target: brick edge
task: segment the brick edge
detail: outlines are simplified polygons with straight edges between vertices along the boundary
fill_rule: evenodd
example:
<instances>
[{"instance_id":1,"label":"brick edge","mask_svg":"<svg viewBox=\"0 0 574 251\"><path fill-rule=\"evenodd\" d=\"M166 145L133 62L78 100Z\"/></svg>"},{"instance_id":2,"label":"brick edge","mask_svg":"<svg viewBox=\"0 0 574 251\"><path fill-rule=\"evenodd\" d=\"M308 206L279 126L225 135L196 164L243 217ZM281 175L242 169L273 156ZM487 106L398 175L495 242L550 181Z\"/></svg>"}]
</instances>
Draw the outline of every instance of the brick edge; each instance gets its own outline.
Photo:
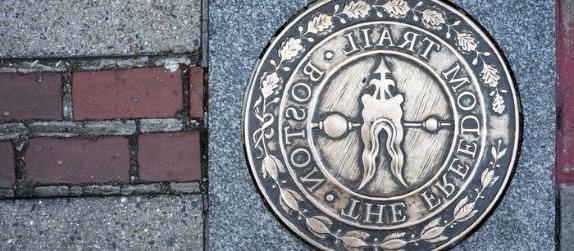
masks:
<instances>
[{"instance_id":1,"label":"brick edge","mask_svg":"<svg viewBox=\"0 0 574 251\"><path fill-rule=\"evenodd\" d=\"M574 0L558 0L556 3L556 22L557 40L556 44L557 68L558 79L557 86L557 113L556 148L556 160L555 175L557 183L556 188L557 203L556 214L556 236L557 250L574 250L574 71L571 70L574 63Z\"/></svg>"}]
</instances>

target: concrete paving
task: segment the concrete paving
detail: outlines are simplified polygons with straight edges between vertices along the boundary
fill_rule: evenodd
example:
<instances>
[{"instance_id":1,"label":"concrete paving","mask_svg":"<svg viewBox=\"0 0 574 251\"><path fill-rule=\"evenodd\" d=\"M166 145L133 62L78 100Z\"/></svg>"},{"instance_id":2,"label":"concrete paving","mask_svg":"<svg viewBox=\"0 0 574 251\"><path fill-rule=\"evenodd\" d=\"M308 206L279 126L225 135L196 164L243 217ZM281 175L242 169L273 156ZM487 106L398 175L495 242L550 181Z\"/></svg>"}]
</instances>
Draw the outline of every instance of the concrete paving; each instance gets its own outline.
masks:
<instances>
[{"instance_id":1,"label":"concrete paving","mask_svg":"<svg viewBox=\"0 0 574 251\"><path fill-rule=\"evenodd\" d=\"M283 227L265 206L251 179L244 157L241 135L242 103L246 85L260 53L277 29L292 15L307 4L310 0L298 0L288 1L278 0L256 1L234 0L211 0L210 5L210 99L209 104L210 144L209 148L210 156L209 162L210 168L210 213L209 244L212 250L268 250L272 249L301 250L308 247Z\"/></svg>"},{"instance_id":2,"label":"concrete paving","mask_svg":"<svg viewBox=\"0 0 574 251\"><path fill-rule=\"evenodd\" d=\"M29 57L52 57L118 55L129 55L155 53L188 53L198 49L201 41L201 0L105 0L101 1L81 0L77 1L55 0L33 0L29 1L11 0L2 0L0 4L0 36L1 40L0 53L0 58Z\"/></svg>"},{"instance_id":3,"label":"concrete paving","mask_svg":"<svg viewBox=\"0 0 574 251\"><path fill-rule=\"evenodd\" d=\"M203 229L202 196L198 195L188 196L128 197L54 199L7 201L0 201L0 250L63 250L80 249L127 250L172 249L202 250L203 246Z\"/></svg>"}]
</instances>

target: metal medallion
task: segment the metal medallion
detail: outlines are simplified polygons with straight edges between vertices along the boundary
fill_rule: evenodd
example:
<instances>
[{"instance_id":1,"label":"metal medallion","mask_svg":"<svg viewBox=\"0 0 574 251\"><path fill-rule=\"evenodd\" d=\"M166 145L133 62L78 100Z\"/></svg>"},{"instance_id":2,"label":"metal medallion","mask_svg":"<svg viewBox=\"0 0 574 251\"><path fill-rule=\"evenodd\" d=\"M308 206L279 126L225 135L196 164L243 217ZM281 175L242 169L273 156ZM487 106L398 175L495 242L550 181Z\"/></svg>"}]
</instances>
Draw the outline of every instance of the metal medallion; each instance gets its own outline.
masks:
<instances>
[{"instance_id":1,"label":"metal medallion","mask_svg":"<svg viewBox=\"0 0 574 251\"><path fill-rule=\"evenodd\" d=\"M292 19L269 44L254 72L245 97L243 125L246 154L255 183L272 210L289 229L317 248L328 249L400 250L405 249L439 249L448 247L459 241L485 219L501 198L511 178L520 146L520 106L510 69L501 53L486 33L477 24L455 7L440 0L334 0L316 2Z\"/></svg>"}]
</instances>

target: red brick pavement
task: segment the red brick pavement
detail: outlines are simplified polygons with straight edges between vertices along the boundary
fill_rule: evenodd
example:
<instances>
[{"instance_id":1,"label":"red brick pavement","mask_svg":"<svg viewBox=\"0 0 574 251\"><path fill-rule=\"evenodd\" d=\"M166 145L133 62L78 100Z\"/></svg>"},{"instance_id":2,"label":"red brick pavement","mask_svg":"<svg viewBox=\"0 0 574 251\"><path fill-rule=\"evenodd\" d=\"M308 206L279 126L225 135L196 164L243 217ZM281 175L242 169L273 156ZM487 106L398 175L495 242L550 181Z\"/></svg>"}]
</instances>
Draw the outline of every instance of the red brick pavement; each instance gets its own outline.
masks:
<instances>
[{"instance_id":1,"label":"red brick pavement","mask_svg":"<svg viewBox=\"0 0 574 251\"><path fill-rule=\"evenodd\" d=\"M204 108L204 91L205 73L202 67L192 67L190 70L190 110L189 108L190 113L190 117L201 119L203 118Z\"/></svg>"},{"instance_id":2,"label":"red brick pavement","mask_svg":"<svg viewBox=\"0 0 574 251\"><path fill-rule=\"evenodd\" d=\"M34 196L38 194L66 194L68 190L61 186L122 185L136 185L140 183L167 182L190 182L202 180L201 124L204 112L204 91L205 73L202 67L194 67L173 71L157 67L59 73L38 72L29 74L0 73L0 125L4 128L19 128L17 133L0 130L0 189L13 188L17 197ZM142 133L137 125L143 123L142 119L151 119L157 125L152 134ZM64 114L70 107L73 112L73 119ZM21 181L16 180L16 172L23 176ZM189 76L189 87L185 85L185 76ZM29 193L25 191L43 191L40 193ZM39 187L48 187L43 190L33 190ZM133 125L131 130L124 129L129 125ZM109 120L122 120L121 124ZM69 74L72 78L63 77Z\"/></svg>"},{"instance_id":3,"label":"red brick pavement","mask_svg":"<svg viewBox=\"0 0 574 251\"><path fill-rule=\"evenodd\" d=\"M95 140L83 139L71 139L67 140L44 138L32 139L26 153L27 181L37 184L74 184L122 181L125 182L129 181L129 172L130 162L128 148L128 139L121 137L114 137Z\"/></svg>"},{"instance_id":4,"label":"red brick pavement","mask_svg":"<svg viewBox=\"0 0 574 251\"><path fill-rule=\"evenodd\" d=\"M139 170L140 178L144 181L197 181L201 179L201 145L199 132L185 132L181 133L157 134L139 136Z\"/></svg>"},{"instance_id":5,"label":"red brick pavement","mask_svg":"<svg viewBox=\"0 0 574 251\"><path fill-rule=\"evenodd\" d=\"M72 87L72 92L74 111L75 120L126 118L171 118L182 108L182 77L180 69L173 73L163 68L142 68L136 69L88 72L77 72L73 74Z\"/></svg>"},{"instance_id":6,"label":"red brick pavement","mask_svg":"<svg viewBox=\"0 0 574 251\"><path fill-rule=\"evenodd\" d=\"M5 188L14 186L15 181L15 168L14 153L12 145L8 142L0 142L0 188Z\"/></svg>"},{"instance_id":7,"label":"red brick pavement","mask_svg":"<svg viewBox=\"0 0 574 251\"><path fill-rule=\"evenodd\" d=\"M62 75L53 73L38 73L28 74L6 73L0 73L0 122L19 120L61 120L63 115L62 108Z\"/></svg>"}]
</instances>

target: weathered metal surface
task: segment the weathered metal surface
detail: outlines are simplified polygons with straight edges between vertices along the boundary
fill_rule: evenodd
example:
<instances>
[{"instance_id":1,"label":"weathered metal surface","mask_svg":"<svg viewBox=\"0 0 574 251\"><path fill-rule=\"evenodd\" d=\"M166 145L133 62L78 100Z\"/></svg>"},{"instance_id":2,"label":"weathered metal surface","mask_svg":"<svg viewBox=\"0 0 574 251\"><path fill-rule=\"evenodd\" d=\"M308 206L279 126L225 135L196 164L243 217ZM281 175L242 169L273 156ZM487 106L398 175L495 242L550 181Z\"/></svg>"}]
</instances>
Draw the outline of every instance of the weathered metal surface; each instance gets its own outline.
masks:
<instances>
[{"instance_id":1,"label":"weathered metal surface","mask_svg":"<svg viewBox=\"0 0 574 251\"><path fill-rule=\"evenodd\" d=\"M388 1L318 1L291 20L269 45L256 68L247 91L244 107L244 139L246 152L254 180L270 207L284 224L308 243L322 249L438 249L448 247L459 241L487 217L501 197L511 178L520 146L520 107L512 76L504 57L485 32L468 17L449 4L437 0L419 1L392 0Z\"/></svg>"}]
</instances>

